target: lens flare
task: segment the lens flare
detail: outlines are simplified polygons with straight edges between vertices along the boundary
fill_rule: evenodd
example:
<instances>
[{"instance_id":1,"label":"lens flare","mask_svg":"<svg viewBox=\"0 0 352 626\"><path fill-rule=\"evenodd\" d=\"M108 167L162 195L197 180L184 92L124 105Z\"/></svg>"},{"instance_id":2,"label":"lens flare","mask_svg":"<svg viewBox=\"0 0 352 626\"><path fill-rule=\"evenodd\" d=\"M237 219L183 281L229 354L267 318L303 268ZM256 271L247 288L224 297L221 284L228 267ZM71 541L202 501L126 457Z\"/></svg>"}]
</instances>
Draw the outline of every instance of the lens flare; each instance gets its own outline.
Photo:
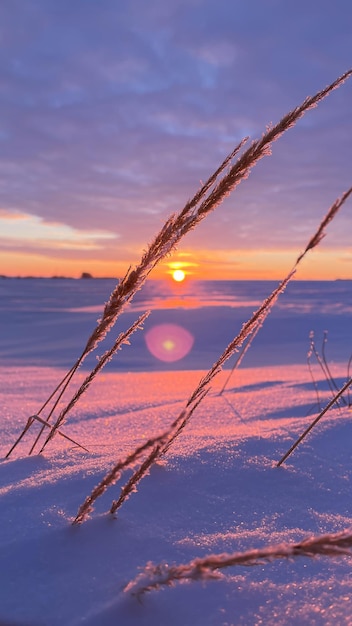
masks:
<instances>
[{"instance_id":1,"label":"lens flare","mask_svg":"<svg viewBox=\"0 0 352 626\"><path fill-rule=\"evenodd\" d=\"M173 324L161 324L151 328L145 335L146 346L153 356L162 361L167 362L172 362L177 361L185 357L190 351L194 342L194 338L190 332L181 326Z\"/></svg>"}]
</instances>

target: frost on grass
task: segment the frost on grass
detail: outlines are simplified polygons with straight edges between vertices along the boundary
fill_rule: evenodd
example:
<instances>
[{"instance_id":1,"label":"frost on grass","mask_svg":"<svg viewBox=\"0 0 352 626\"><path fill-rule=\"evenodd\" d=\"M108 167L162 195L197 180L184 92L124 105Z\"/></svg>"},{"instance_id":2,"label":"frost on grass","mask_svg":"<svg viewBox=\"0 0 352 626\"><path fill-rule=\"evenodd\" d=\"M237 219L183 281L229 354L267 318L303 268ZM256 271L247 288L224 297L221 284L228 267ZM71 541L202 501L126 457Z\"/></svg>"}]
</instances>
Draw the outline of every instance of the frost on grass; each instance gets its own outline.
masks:
<instances>
[{"instance_id":1,"label":"frost on grass","mask_svg":"<svg viewBox=\"0 0 352 626\"><path fill-rule=\"evenodd\" d=\"M187 564L176 566L170 566L166 564L155 565L148 563L144 570L124 588L124 592L130 592L138 597L150 591L159 589L164 586L171 586L180 582L185 582L220 579L224 576L221 570L236 566L249 566L260 565L279 559L288 559L300 556L308 557L325 556L331 557L352 556L352 529L341 533L331 534L308 538L298 543L284 543L274 546L269 546L240 553L228 554L224 553L195 559Z\"/></svg>"}]
</instances>

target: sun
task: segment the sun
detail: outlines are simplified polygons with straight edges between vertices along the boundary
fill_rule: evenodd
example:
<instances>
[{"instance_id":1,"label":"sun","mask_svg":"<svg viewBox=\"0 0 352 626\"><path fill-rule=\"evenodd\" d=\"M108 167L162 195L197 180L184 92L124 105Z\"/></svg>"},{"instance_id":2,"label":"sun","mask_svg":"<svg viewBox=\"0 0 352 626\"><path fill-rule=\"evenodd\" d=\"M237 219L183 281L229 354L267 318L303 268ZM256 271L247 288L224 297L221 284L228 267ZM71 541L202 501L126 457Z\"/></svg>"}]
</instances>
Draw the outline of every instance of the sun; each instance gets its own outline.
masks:
<instances>
[{"instance_id":1,"label":"sun","mask_svg":"<svg viewBox=\"0 0 352 626\"><path fill-rule=\"evenodd\" d=\"M185 272L181 269L177 269L173 271L172 274L173 279L177 282L182 282L185 278Z\"/></svg>"}]
</instances>

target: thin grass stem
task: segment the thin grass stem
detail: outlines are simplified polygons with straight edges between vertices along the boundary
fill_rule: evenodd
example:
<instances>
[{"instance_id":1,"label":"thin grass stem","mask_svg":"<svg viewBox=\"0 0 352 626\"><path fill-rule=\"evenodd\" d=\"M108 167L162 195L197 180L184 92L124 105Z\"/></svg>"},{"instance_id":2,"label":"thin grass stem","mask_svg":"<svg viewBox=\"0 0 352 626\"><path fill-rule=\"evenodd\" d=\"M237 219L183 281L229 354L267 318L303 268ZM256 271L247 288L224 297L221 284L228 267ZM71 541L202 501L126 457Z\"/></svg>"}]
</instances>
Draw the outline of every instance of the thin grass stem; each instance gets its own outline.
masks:
<instances>
[{"instance_id":1,"label":"thin grass stem","mask_svg":"<svg viewBox=\"0 0 352 626\"><path fill-rule=\"evenodd\" d=\"M277 464L277 467L281 466L284 462L303 440L312 429L320 420L326 413L339 399L344 393L348 390L352 383L352 378L350 378L343 386L330 402L326 406L319 414L314 420L305 430L302 434L296 441L279 461Z\"/></svg>"},{"instance_id":2,"label":"thin grass stem","mask_svg":"<svg viewBox=\"0 0 352 626\"><path fill-rule=\"evenodd\" d=\"M41 448L39 454L43 452L46 446L53 437L58 429L64 421L68 413L78 401L81 396L88 388L96 376L101 370L111 359L116 352L121 348L123 344L129 343L129 339L133 333L142 328L144 322L151 312L147 311L140 316L129 328L128 330L120 334L110 349L101 357L99 359L94 369L89 374L66 406L64 407Z\"/></svg>"},{"instance_id":3,"label":"thin grass stem","mask_svg":"<svg viewBox=\"0 0 352 626\"><path fill-rule=\"evenodd\" d=\"M51 418L60 401L71 381L81 362L79 358L76 363L67 374L61 382L54 391L59 392L51 409L45 421L48 425ZM32 455L36 446L45 430L45 425L43 425L29 451L29 455ZM48 401L53 398L55 392L53 392L50 397L50 399L44 403L39 412L39 414L48 403Z\"/></svg>"},{"instance_id":4,"label":"thin grass stem","mask_svg":"<svg viewBox=\"0 0 352 626\"><path fill-rule=\"evenodd\" d=\"M307 364L310 375L312 380L316 395L318 408L320 412L322 409L321 401L319 393L319 389L315 378L313 372L313 370L311 362L311 358L314 352L315 352L314 335L314 331L311 331L309 336L310 340L310 344L309 349L307 355Z\"/></svg>"},{"instance_id":5,"label":"thin grass stem","mask_svg":"<svg viewBox=\"0 0 352 626\"><path fill-rule=\"evenodd\" d=\"M327 226L333 219L343 204L348 198L352 192L352 186L339 198L332 205L313 236L309 241L306 247L296 260L291 271L295 271L300 263L304 258L309 250L311 250L318 246L321 241L325 236L325 230ZM243 360L245 354L251 345L255 337L265 320L266 316L270 313L271 309L268 309L261 325L257 327L256 332L251 335L241 356L234 365L219 395L220 395L224 392L226 387L230 380L233 373ZM324 365L317 352L314 345L315 354L322 368L332 392L333 390L329 377L329 368L325 373Z\"/></svg>"},{"instance_id":6,"label":"thin grass stem","mask_svg":"<svg viewBox=\"0 0 352 626\"><path fill-rule=\"evenodd\" d=\"M348 362L347 367L347 378L349 379L351 376L352 356L352 355L351 355ZM348 397L348 405L349 407L352 406L351 398L350 394L350 390L349 388L347 393Z\"/></svg>"}]
</instances>

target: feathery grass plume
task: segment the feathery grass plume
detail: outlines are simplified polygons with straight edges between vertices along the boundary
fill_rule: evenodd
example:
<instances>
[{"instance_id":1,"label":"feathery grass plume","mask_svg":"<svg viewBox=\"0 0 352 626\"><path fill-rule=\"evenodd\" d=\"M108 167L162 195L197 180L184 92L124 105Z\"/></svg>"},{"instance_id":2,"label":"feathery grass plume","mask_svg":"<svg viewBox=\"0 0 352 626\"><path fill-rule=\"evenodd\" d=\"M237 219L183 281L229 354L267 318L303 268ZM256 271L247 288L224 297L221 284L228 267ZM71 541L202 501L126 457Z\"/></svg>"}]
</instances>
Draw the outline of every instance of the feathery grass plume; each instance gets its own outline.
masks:
<instances>
[{"instance_id":1,"label":"feathery grass plume","mask_svg":"<svg viewBox=\"0 0 352 626\"><path fill-rule=\"evenodd\" d=\"M162 434L148 440L143 444L138 447L124 459L117 462L114 466L105 476L102 480L93 490L81 505L73 522L74 525L80 523L93 511L93 503L106 491L108 487L116 483L120 478L123 470L134 467L136 463L146 452L152 448L152 453L146 458L154 457L157 452L166 444L169 439L171 429L176 423L176 419L170 429L166 431Z\"/></svg>"},{"instance_id":2,"label":"feathery grass plume","mask_svg":"<svg viewBox=\"0 0 352 626\"><path fill-rule=\"evenodd\" d=\"M135 465L136 461L146 452L151 449L147 456L122 489L119 499L112 502L110 513L115 513L136 488L136 486L143 477L148 474L152 464L166 452L186 425L197 407L209 391L211 381L221 370L224 363L241 345L246 338L254 331L268 307L272 306L279 295L285 288L292 276L290 273L265 301L247 322L243 326L240 332L226 348L219 358L206 375L202 378L194 391L189 398L184 409L165 432L147 442L114 466L81 505L73 523L81 523L92 510L94 501L104 493L108 487L116 482L121 477L121 470Z\"/></svg>"},{"instance_id":3,"label":"feathery grass plume","mask_svg":"<svg viewBox=\"0 0 352 626\"><path fill-rule=\"evenodd\" d=\"M47 418L48 422L75 373L87 355L94 350L99 342L104 339L107 333L115 323L117 318L146 280L153 268L174 249L182 237L196 226L205 216L219 205L243 179L247 178L253 166L264 156L270 154L271 144L296 123L305 112L314 107L332 91L344 83L352 74L352 69L346 72L332 83L312 97L306 98L303 103L283 117L278 124L268 129L261 139L254 141L217 184L219 177L241 149L246 139L242 141L224 161L223 163L196 194L192 200L187 203L180 213L169 218L143 256L139 265L134 270L130 268L112 293L104 309L103 314L80 356L69 372L59 384L51 397L58 391L58 396ZM27 425L20 438L24 435L29 426ZM16 447L17 443L11 448L11 452Z\"/></svg>"},{"instance_id":4,"label":"feathery grass plume","mask_svg":"<svg viewBox=\"0 0 352 626\"><path fill-rule=\"evenodd\" d=\"M80 507L74 520L73 519L73 524L77 524L83 522L87 515L93 511L93 503L106 491L108 487L116 482L120 477L123 470L134 465L139 458L144 454L144 452L155 445L156 438L149 440L137 448L123 460L119 462L113 467L99 484L95 487L91 493L85 500Z\"/></svg>"},{"instance_id":5,"label":"feathery grass plume","mask_svg":"<svg viewBox=\"0 0 352 626\"><path fill-rule=\"evenodd\" d=\"M281 466L282 464L303 440L306 436L312 429L320 420L326 413L343 395L352 385L352 378L350 378L335 395L332 399L306 429L285 454L277 463L277 467Z\"/></svg>"},{"instance_id":6,"label":"feathery grass plume","mask_svg":"<svg viewBox=\"0 0 352 626\"><path fill-rule=\"evenodd\" d=\"M310 537L296 543L283 543L243 552L214 554L207 557L195 559L186 564L170 566L166 564L155 565L149 562L142 572L125 586L124 592L131 593L138 598L147 592L166 586L172 586L179 582L185 582L211 580L227 577L220 571L229 567L262 565L280 559L290 559L296 557L306 557L327 556L331 557L352 556L352 528L342 532Z\"/></svg>"},{"instance_id":7,"label":"feathery grass plume","mask_svg":"<svg viewBox=\"0 0 352 626\"><path fill-rule=\"evenodd\" d=\"M311 250L318 246L321 241L326 235L325 230L328 224L332 221L343 204L345 202L352 192L352 186L338 199L337 198L320 224L316 232L310 240L306 247L296 260L292 270L294 272L309 250ZM266 314L261 325L257 327L256 331L252 334L232 368L219 394L220 396L224 392L235 370L239 366L248 350L270 311L270 308ZM324 372L331 390L333 391L332 387L335 383L332 377L327 363L325 357L325 347L326 339L324 335L323 352L323 361L320 357L315 348L314 340L312 346L315 355Z\"/></svg>"}]
</instances>

